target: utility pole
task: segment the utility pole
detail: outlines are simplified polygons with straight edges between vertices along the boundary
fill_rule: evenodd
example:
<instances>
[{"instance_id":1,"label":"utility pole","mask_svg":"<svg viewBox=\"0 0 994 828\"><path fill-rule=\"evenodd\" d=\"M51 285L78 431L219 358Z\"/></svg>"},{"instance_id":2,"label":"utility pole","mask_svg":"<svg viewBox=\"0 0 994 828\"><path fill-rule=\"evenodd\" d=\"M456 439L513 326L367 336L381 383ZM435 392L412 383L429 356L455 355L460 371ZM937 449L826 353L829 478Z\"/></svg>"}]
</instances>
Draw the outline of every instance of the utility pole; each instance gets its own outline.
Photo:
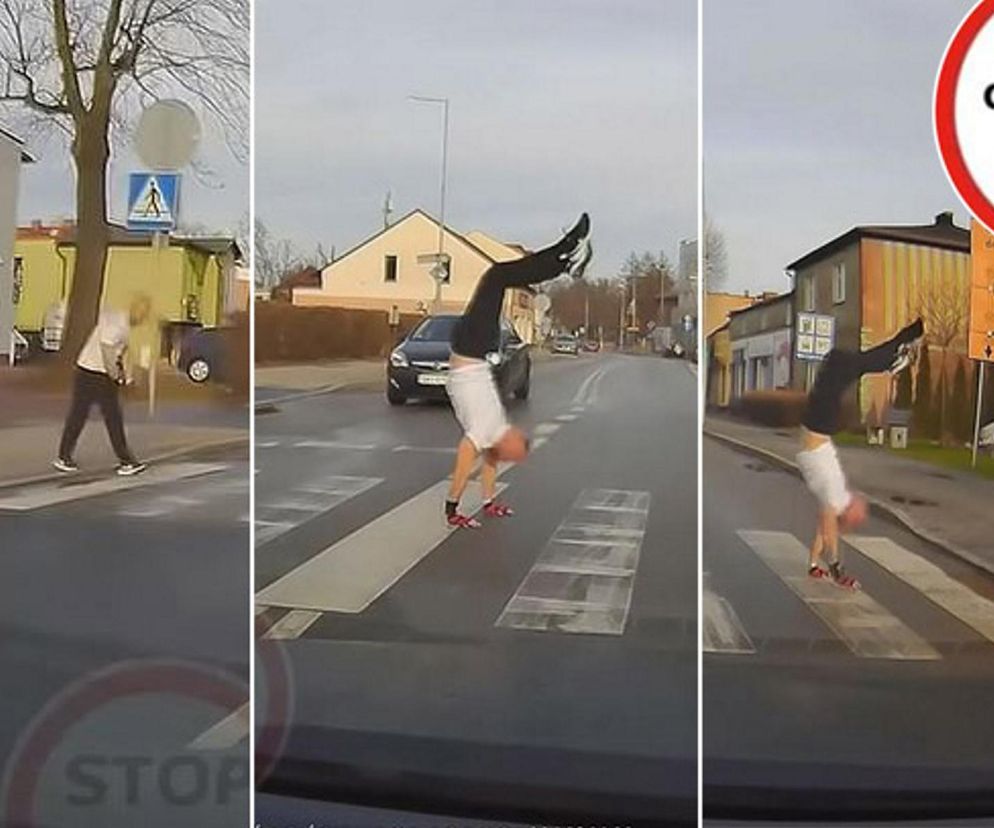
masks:
<instances>
[{"instance_id":1,"label":"utility pole","mask_svg":"<svg viewBox=\"0 0 994 828\"><path fill-rule=\"evenodd\" d=\"M393 212L392 194L389 190L386 195L383 207L383 226L385 230L390 227L390 219Z\"/></svg>"},{"instance_id":2,"label":"utility pole","mask_svg":"<svg viewBox=\"0 0 994 828\"><path fill-rule=\"evenodd\" d=\"M438 242L438 259L433 270L433 275L435 279L435 291L433 301L433 313L438 313L441 308L442 280L448 273L448 264L443 262L444 250L445 220L447 165L448 129L449 119L449 98L409 95L410 100L438 104L442 104L443 108L442 150L440 184L440 208Z\"/></svg>"}]
</instances>

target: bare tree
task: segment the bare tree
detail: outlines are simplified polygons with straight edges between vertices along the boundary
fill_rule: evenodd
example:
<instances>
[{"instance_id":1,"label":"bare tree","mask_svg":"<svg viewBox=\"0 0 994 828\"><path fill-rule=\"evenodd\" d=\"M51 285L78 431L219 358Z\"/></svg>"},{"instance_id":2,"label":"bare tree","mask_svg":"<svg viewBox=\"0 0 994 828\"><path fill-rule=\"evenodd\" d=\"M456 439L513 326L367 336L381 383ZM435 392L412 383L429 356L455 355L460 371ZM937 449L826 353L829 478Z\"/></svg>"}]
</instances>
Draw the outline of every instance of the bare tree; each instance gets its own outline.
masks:
<instances>
[{"instance_id":1,"label":"bare tree","mask_svg":"<svg viewBox=\"0 0 994 828\"><path fill-rule=\"evenodd\" d=\"M728 273L727 247L724 235L707 213L704 217L704 247L703 251L704 287L705 291L715 291L725 283Z\"/></svg>"},{"instance_id":2,"label":"bare tree","mask_svg":"<svg viewBox=\"0 0 994 828\"><path fill-rule=\"evenodd\" d=\"M920 287L918 293L918 311L924 323L927 343L938 346L941 353L939 384L940 394L940 407L939 428L940 438L945 440L947 436L947 361L949 349L958 341L965 341L969 308L969 281L953 277L947 279L933 278Z\"/></svg>"},{"instance_id":3,"label":"bare tree","mask_svg":"<svg viewBox=\"0 0 994 828\"><path fill-rule=\"evenodd\" d=\"M304 258L300 256L288 239L275 238L261 219L256 218L253 241L255 284L262 289L271 289L280 283L281 278L305 265Z\"/></svg>"},{"instance_id":4,"label":"bare tree","mask_svg":"<svg viewBox=\"0 0 994 828\"><path fill-rule=\"evenodd\" d=\"M667 296L674 297L676 284L670 263L664 252L657 253L644 252L641 254L631 253L624 263L619 274L624 284L628 284L630 312L629 319L642 333L647 330L650 322L666 325L670 321L663 318L663 299Z\"/></svg>"},{"instance_id":5,"label":"bare tree","mask_svg":"<svg viewBox=\"0 0 994 828\"><path fill-rule=\"evenodd\" d=\"M106 200L108 164L113 145L124 140L141 107L163 97L178 97L196 107L209 125L219 129L233 155L244 162L248 156L249 36L250 13L248 0L0 0L0 103L16 109L33 132L56 131L68 140L76 171L77 254L63 349L66 360L72 360L95 322L101 297L109 231Z\"/></svg>"}]
</instances>

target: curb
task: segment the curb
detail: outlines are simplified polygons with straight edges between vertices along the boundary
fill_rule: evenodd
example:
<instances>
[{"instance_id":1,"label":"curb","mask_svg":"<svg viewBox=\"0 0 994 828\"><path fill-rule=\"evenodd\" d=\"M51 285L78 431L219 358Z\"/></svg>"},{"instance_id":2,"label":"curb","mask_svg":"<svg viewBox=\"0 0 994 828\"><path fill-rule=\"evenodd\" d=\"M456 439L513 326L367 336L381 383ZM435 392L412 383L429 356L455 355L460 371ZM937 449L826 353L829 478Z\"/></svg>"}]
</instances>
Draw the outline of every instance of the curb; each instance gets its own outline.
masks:
<instances>
[{"instance_id":1,"label":"curb","mask_svg":"<svg viewBox=\"0 0 994 828\"><path fill-rule=\"evenodd\" d=\"M994 562L986 560L971 551L939 537L921 527L905 512L878 498L864 494L871 509L876 515L900 526L921 540L945 552L962 560L987 574L994 575ZM801 474L795 463L775 453L710 429L704 427L703 432L704 436L725 444L738 451L761 458L800 478Z\"/></svg>"},{"instance_id":2,"label":"curb","mask_svg":"<svg viewBox=\"0 0 994 828\"><path fill-rule=\"evenodd\" d=\"M337 391L347 387L352 383L343 382L305 391L296 392L277 397L267 398L255 401L254 406L255 411L264 406L275 405L296 400L319 396Z\"/></svg>"},{"instance_id":3,"label":"curb","mask_svg":"<svg viewBox=\"0 0 994 828\"><path fill-rule=\"evenodd\" d=\"M250 445L250 436L243 436L211 441L205 441L191 445L173 449L149 456L143 461L150 464L160 463L199 453L208 450L215 450ZM48 473L0 482L0 491L68 479L68 475L57 472ZM93 469L92 475L101 475L108 474L113 471L113 467Z\"/></svg>"},{"instance_id":4,"label":"curb","mask_svg":"<svg viewBox=\"0 0 994 828\"><path fill-rule=\"evenodd\" d=\"M257 399L254 405L255 412L259 414L259 410L269 406L277 405L302 399L311 398L349 389L377 391L384 387L385 377L382 381L378 376L375 380L365 379L359 379L341 382L308 390L295 392L277 397Z\"/></svg>"}]
</instances>

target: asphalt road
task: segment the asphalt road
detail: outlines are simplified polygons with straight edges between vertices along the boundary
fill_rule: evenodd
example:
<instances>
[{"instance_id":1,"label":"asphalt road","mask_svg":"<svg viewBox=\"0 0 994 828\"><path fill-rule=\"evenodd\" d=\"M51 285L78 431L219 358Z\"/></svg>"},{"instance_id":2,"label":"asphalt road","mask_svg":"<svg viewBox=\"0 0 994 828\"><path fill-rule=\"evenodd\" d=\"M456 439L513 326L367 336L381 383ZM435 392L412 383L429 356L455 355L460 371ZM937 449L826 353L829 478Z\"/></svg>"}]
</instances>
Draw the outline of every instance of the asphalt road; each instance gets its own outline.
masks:
<instances>
[{"instance_id":1,"label":"asphalt road","mask_svg":"<svg viewBox=\"0 0 994 828\"><path fill-rule=\"evenodd\" d=\"M994 717L990 716L994 679L994 580L887 521L872 517L842 545L843 558L864 587L858 595L806 577L806 548L814 525L815 507L798 478L710 439L704 439L703 555L706 587L704 602L704 739L706 812L730 814L737 808L776 803L785 807L868 808L903 800L913 807L917 797L949 796L952 806L969 791L994 790Z\"/></svg>"},{"instance_id":2,"label":"asphalt road","mask_svg":"<svg viewBox=\"0 0 994 828\"><path fill-rule=\"evenodd\" d=\"M249 611L249 467L245 448L165 462L132 479L73 477L57 482L0 491L0 546L4 576L0 581L0 699L0 753L5 769L1 824L43 826L189 825L244 826L248 817L245 743L195 742L247 698Z\"/></svg>"},{"instance_id":3,"label":"asphalt road","mask_svg":"<svg viewBox=\"0 0 994 828\"><path fill-rule=\"evenodd\" d=\"M357 802L487 816L518 807L519 816L659 814L660 802L673 803L668 816L692 818L696 788L696 492L696 379L686 363L649 357L587 355L535 364L531 399L510 405L511 419L532 433L534 450L528 460L501 473L502 498L517 511L513 518L485 521L484 529L451 531L444 525L441 503L460 433L448 405L423 403L390 408L382 393L334 393L280 404L277 411L257 416L256 581L260 626L289 659L294 687L294 724L283 760L265 786L271 790L304 789Z\"/></svg>"}]
</instances>

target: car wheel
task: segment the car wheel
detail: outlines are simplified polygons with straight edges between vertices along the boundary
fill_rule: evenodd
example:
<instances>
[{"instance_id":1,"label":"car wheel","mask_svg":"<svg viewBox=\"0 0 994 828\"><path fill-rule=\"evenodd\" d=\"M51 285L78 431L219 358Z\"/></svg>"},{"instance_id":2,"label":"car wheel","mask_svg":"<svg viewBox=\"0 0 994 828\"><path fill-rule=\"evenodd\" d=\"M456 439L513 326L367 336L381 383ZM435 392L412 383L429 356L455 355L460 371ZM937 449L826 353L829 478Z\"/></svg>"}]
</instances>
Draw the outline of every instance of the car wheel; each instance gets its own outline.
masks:
<instances>
[{"instance_id":1,"label":"car wheel","mask_svg":"<svg viewBox=\"0 0 994 828\"><path fill-rule=\"evenodd\" d=\"M387 391L387 397L389 404L397 406L404 405L407 401L407 397L393 388L388 386Z\"/></svg>"},{"instance_id":2,"label":"car wheel","mask_svg":"<svg viewBox=\"0 0 994 828\"><path fill-rule=\"evenodd\" d=\"M518 400L523 401L528 399L530 392L530 368L526 373L523 381L516 390L514 395Z\"/></svg>"},{"instance_id":3,"label":"car wheel","mask_svg":"<svg viewBox=\"0 0 994 828\"><path fill-rule=\"evenodd\" d=\"M211 367L209 363L206 359L198 357L192 360L189 364L186 372L189 379L193 382L199 384L206 382L209 378L211 374Z\"/></svg>"}]
</instances>

